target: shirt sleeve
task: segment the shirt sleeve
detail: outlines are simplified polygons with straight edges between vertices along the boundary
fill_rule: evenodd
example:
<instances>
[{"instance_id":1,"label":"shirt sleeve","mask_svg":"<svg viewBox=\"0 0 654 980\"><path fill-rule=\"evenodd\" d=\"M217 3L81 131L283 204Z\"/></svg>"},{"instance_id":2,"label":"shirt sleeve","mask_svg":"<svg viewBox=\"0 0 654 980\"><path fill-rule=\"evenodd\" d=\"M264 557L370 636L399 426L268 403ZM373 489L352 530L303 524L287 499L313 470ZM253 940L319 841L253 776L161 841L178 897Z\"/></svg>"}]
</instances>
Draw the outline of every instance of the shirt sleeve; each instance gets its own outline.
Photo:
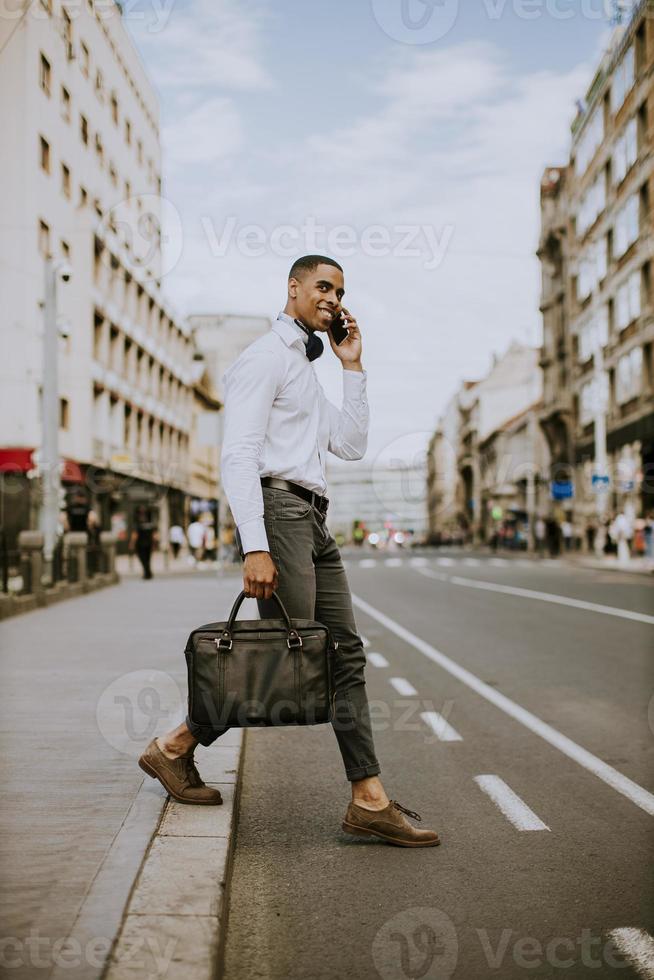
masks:
<instances>
[{"instance_id":1,"label":"shirt sleeve","mask_svg":"<svg viewBox=\"0 0 654 980\"><path fill-rule=\"evenodd\" d=\"M361 459L365 453L367 446L369 419L369 410L366 391L367 383L367 373L343 369L343 402L340 410L327 399L330 423L330 430L328 448L334 455L346 460L354 460Z\"/></svg>"},{"instance_id":2,"label":"shirt sleeve","mask_svg":"<svg viewBox=\"0 0 654 980\"><path fill-rule=\"evenodd\" d=\"M223 486L239 533L244 554L253 551L270 551L265 527L263 497L260 481L260 460L272 405L281 385L283 376L283 364L278 355L270 351L257 351L241 358L226 375L223 446L221 456L221 466Z\"/></svg>"}]
</instances>

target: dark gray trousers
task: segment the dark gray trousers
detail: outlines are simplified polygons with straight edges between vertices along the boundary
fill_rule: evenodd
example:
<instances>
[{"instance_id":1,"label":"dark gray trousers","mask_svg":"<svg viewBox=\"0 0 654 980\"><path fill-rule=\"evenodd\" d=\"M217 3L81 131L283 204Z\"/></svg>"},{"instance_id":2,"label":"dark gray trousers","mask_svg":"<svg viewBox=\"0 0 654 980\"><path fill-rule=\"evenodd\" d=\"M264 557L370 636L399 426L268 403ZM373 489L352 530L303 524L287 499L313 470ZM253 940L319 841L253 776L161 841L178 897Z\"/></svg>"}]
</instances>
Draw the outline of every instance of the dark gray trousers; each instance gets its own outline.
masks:
<instances>
[{"instance_id":1,"label":"dark gray trousers","mask_svg":"<svg viewBox=\"0 0 654 980\"><path fill-rule=\"evenodd\" d=\"M263 487L264 517L271 555L279 574L278 594L291 618L313 619L326 625L339 645L335 665L335 715L333 725L348 780L352 781L379 774L380 767L375 755L364 673L366 660L362 642L356 628L349 585L337 545L327 529L324 516L308 502L286 490ZM192 734L202 745L209 745L225 732L226 728L208 728L196 725L187 717L186 722ZM279 610L273 600L257 600L261 618L279 618Z\"/></svg>"}]
</instances>

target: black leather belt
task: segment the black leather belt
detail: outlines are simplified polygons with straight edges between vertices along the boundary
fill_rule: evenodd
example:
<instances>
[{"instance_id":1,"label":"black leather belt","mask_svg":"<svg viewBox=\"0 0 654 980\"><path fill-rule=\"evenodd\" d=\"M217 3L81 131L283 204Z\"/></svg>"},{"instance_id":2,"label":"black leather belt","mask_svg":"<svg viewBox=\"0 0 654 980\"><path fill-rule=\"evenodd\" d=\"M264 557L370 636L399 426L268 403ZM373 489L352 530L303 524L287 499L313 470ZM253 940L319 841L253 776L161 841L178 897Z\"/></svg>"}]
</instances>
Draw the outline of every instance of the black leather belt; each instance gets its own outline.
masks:
<instances>
[{"instance_id":1,"label":"black leather belt","mask_svg":"<svg viewBox=\"0 0 654 980\"><path fill-rule=\"evenodd\" d=\"M329 502L328 498L320 495L296 483L275 477L261 477L261 484L264 486L288 491L300 497L309 502L323 514L327 513Z\"/></svg>"}]
</instances>

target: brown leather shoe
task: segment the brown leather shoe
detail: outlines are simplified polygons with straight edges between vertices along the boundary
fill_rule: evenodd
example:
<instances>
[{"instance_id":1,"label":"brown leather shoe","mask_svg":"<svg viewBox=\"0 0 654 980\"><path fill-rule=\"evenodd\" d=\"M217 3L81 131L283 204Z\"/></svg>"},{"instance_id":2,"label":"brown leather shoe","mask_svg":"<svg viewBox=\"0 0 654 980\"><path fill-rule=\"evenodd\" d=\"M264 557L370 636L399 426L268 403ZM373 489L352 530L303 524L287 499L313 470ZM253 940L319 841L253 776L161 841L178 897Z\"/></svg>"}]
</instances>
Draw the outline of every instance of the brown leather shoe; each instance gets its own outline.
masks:
<instances>
[{"instance_id":1,"label":"brown leather shoe","mask_svg":"<svg viewBox=\"0 0 654 980\"><path fill-rule=\"evenodd\" d=\"M203 805L220 805L223 801L220 792L216 789L206 786L200 776L193 759L193 750L176 759L169 759L159 748L154 738L138 760L139 767L153 778L158 779L172 798L179 802Z\"/></svg>"},{"instance_id":2,"label":"brown leather shoe","mask_svg":"<svg viewBox=\"0 0 654 980\"><path fill-rule=\"evenodd\" d=\"M359 836L373 836L395 845L409 847L434 846L441 843L436 831L417 829L409 823L404 814L420 821L421 817L416 813L407 809L392 799L386 808L374 811L364 808L352 802L349 804L342 827L345 832Z\"/></svg>"}]
</instances>

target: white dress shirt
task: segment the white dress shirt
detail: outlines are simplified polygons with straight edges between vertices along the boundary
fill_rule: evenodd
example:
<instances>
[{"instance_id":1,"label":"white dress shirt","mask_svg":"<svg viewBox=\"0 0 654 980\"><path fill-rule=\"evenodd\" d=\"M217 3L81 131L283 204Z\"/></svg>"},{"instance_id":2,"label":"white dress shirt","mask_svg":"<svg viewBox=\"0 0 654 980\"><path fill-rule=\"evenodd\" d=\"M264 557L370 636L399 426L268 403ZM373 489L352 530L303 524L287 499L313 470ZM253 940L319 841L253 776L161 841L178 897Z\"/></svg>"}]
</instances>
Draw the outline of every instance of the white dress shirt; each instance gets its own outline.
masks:
<instances>
[{"instance_id":1,"label":"white dress shirt","mask_svg":"<svg viewBox=\"0 0 654 980\"><path fill-rule=\"evenodd\" d=\"M366 371L343 370L343 402L340 410L327 399L306 352L308 338L287 314L281 312L271 330L246 348L223 376L225 388L224 433L221 461L223 486L240 535L244 553L269 549L263 516L264 512L261 476L273 476L295 482L321 495L326 494L325 459L327 451L347 460L361 459L366 451L369 415L366 393Z\"/></svg>"}]
</instances>

